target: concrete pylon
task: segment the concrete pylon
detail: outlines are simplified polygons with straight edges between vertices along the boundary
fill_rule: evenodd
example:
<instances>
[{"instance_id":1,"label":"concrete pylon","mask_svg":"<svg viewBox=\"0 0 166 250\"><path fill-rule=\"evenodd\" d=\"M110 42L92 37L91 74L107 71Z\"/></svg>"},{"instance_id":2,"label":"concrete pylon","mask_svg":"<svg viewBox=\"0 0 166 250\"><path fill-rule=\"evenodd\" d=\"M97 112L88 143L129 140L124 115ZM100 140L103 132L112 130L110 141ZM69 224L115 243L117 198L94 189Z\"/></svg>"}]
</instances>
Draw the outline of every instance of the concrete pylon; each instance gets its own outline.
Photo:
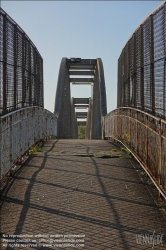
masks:
<instances>
[{"instance_id":1,"label":"concrete pylon","mask_svg":"<svg viewBox=\"0 0 166 250\"><path fill-rule=\"evenodd\" d=\"M91 117L93 116L91 115L92 105L91 104L92 100L90 96L89 101L89 107L87 116L86 131L86 139L91 139Z\"/></svg>"},{"instance_id":2,"label":"concrete pylon","mask_svg":"<svg viewBox=\"0 0 166 250\"><path fill-rule=\"evenodd\" d=\"M73 139L77 139L78 137L78 126L76 114L75 109L74 103L74 99L72 96L71 103L71 138Z\"/></svg>"},{"instance_id":3,"label":"concrete pylon","mask_svg":"<svg viewBox=\"0 0 166 250\"><path fill-rule=\"evenodd\" d=\"M60 66L58 79L57 86L55 101L55 107L54 112L58 117L58 123L57 130L58 138L63 139L70 139L72 138L71 125L71 105L70 90L69 73L67 65L67 58L62 58Z\"/></svg>"},{"instance_id":4,"label":"concrete pylon","mask_svg":"<svg viewBox=\"0 0 166 250\"><path fill-rule=\"evenodd\" d=\"M93 91L92 95L91 112L91 135L90 139L103 139L102 136L102 117L106 115L107 113L106 91L105 86L104 71L102 61L100 58L97 58L97 63L94 78Z\"/></svg>"},{"instance_id":5,"label":"concrete pylon","mask_svg":"<svg viewBox=\"0 0 166 250\"><path fill-rule=\"evenodd\" d=\"M107 113L106 92L105 88L104 71L102 61L100 58L92 59L70 58L72 59L62 58L61 65L60 65L58 81L57 86L55 104L55 108L54 112L58 117L58 138L66 139L71 138L77 138L78 134L78 127L77 120L75 112L75 105L81 107L81 105L89 105L89 108L87 116L86 129L86 139L103 139L103 128L102 124L103 118ZM74 98L70 99L70 84L90 84L92 87L92 94L91 98Z\"/></svg>"}]
</instances>

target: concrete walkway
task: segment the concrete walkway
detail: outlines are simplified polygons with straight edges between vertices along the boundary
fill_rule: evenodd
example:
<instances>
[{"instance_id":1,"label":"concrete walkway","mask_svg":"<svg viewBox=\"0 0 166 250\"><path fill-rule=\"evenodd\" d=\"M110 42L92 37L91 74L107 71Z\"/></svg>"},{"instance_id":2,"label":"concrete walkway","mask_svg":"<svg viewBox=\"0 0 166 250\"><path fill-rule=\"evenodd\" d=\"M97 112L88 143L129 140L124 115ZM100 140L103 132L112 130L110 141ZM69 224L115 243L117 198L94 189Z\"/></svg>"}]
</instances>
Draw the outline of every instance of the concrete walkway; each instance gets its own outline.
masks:
<instances>
[{"instance_id":1,"label":"concrete walkway","mask_svg":"<svg viewBox=\"0 0 166 250\"><path fill-rule=\"evenodd\" d=\"M116 250L161 249L166 249L166 221L163 213L164 211L165 203L157 199L157 194L156 190L134 159L124 152L119 150L115 152L116 145L108 141L86 140L51 140L46 142L41 152L31 157L27 165L22 167L18 174L13 177L13 182L8 192L2 195L1 220L1 249L57 249Z\"/></svg>"}]
</instances>

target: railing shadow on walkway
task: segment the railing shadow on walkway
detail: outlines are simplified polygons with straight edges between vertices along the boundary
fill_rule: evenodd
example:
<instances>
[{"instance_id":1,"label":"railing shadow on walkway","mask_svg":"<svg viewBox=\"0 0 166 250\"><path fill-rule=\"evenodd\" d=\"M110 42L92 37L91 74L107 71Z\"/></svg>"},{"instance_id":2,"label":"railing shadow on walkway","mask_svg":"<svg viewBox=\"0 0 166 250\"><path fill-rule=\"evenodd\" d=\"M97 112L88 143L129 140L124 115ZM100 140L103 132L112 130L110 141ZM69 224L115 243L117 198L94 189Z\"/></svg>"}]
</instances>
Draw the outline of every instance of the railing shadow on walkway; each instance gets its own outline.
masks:
<instances>
[{"instance_id":1,"label":"railing shadow on walkway","mask_svg":"<svg viewBox=\"0 0 166 250\"><path fill-rule=\"evenodd\" d=\"M125 226L121 221L121 216L114 206L114 201L127 202L131 208L132 204L139 205L145 207L150 207L155 209L155 205L150 204L142 202L132 200L120 197L114 195L110 195L104 182L101 178L109 178L107 180L128 182L128 180L126 179L112 177L108 177L100 172L100 169L98 163L94 157L87 157L87 164L91 162L94 167L95 174L85 173L82 171L70 171L62 169L58 171L64 172L75 173L80 175L91 176L97 178L98 183L101 188L101 193L79 188L77 191L73 188L66 185L62 185L55 183L50 183L44 182L37 180L37 177L40 173L45 168L48 158L53 156L49 154L55 148L58 141L57 139L51 146L47 147L46 151L43 156L41 166L35 170L31 178L26 180L30 181L27 187L25 193L25 197L23 201L15 197L1 197L5 202L13 204L18 204L22 206L18 222L17 223L14 234L18 235L22 233L22 229L29 210L30 208L34 209L38 215L38 211L42 211L46 212L50 215L58 215L62 217L82 222L90 223L94 225L117 230L118 233L124 247L123 249L131 249L128 241L126 238L125 232L131 233L136 235L140 233L153 233L146 230L146 231L138 229L136 226ZM114 219L114 222L104 220L71 212L68 212L61 209L52 208L48 206L44 206L36 204L30 201L31 192L35 184L35 183L44 184L48 185L51 189L51 186L64 189L73 192L95 196L95 198L99 197L103 197L108 205L110 211L113 215ZM90 154L90 147L85 144L81 143L86 149L87 156ZM74 164L75 160L71 158L69 159L62 159L69 163L71 160ZM16 176L15 179L20 180L24 177ZM52 160L56 161L59 158L55 157ZM134 181L129 181L129 183L134 183ZM110 165L106 164L105 163L105 167ZM56 166L53 170L57 170ZM119 165L119 168L124 167ZM33 156L34 159L37 156ZM139 182L135 184L139 185ZM50 250L48 247L46 249ZM78 162L82 162L78 160ZM131 166L128 167L131 168Z\"/></svg>"}]
</instances>

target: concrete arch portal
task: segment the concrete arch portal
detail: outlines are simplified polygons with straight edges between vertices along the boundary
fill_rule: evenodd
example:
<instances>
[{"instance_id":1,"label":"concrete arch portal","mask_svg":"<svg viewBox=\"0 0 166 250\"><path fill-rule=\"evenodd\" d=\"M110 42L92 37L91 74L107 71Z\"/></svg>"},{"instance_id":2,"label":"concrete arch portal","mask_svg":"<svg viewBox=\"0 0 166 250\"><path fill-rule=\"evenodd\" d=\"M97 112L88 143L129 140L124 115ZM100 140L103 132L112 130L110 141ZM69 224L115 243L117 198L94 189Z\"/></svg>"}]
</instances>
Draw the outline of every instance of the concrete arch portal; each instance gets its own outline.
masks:
<instances>
[{"instance_id":1,"label":"concrete arch portal","mask_svg":"<svg viewBox=\"0 0 166 250\"><path fill-rule=\"evenodd\" d=\"M55 99L55 107L54 112L58 118L58 138L63 139L74 139L78 138L78 125L86 125L86 139L103 139L102 118L107 114L106 91L105 86L104 71L102 61L100 58L95 59L67 58L62 58L60 66ZM92 96L88 98L77 98L71 97L70 84L85 85L91 85L92 89ZM79 112L78 109L87 109L87 112ZM84 119L84 121L78 121L78 119Z\"/></svg>"}]
</instances>

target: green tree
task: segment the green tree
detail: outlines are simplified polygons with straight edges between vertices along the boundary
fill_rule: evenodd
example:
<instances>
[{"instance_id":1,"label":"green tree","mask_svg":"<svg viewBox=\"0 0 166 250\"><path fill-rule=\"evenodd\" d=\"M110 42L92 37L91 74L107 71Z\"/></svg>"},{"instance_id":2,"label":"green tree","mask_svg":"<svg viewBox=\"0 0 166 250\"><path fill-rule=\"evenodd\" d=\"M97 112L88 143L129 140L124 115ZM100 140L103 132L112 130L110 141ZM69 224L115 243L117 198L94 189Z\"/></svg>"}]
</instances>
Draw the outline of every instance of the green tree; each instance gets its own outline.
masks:
<instances>
[{"instance_id":1,"label":"green tree","mask_svg":"<svg viewBox=\"0 0 166 250\"><path fill-rule=\"evenodd\" d=\"M86 135L86 126L80 126L82 125L78 126L78 139L85 139Z\"/></svg>"}]
</instances>

